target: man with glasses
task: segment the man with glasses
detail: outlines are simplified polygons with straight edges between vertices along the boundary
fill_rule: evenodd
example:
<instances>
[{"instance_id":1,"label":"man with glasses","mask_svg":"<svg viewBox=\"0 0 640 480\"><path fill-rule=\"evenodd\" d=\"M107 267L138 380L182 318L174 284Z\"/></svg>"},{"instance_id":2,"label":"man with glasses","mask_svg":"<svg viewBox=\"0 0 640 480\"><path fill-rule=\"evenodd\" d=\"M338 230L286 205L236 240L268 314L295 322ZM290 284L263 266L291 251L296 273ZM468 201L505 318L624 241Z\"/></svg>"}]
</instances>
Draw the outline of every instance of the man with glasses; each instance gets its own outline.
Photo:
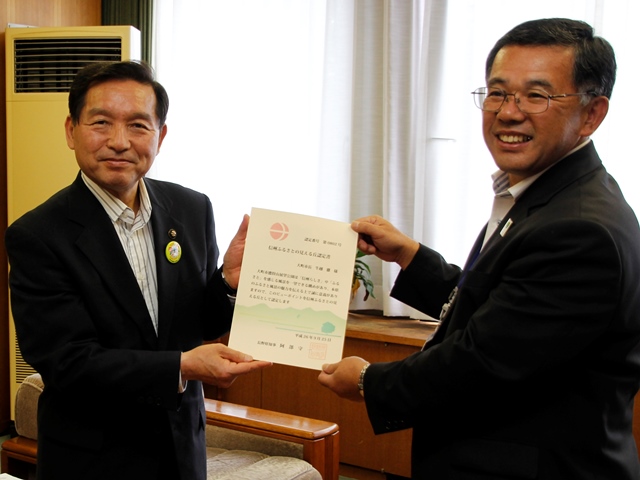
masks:
<instances>
[{"instance_id":1,"label":"man with glasses","mask_svg":"<svg viewBox=\"0 0 640 480\"><path fill-rule=\"evenodd\" d=\"M363 401L376 434L413 427L412 478L445 479L595 479L628 480L640 478L640 464L632 432L633 401L640 383L640 227L614 179L605 170L590 138L606 116L617 68L612 47L585 23L566 19L545 19L522 23L497 41L486 62L486 86L472 92L477 106L482 110L484 139L499 169L494 175L495 203L485 230L481 231L463 270L445 261L438 253L404 235L378 215L353 221L362 251L399 264L402 268L390 295L431 316L440 316L440 327L420 352L396 362L370 364L353 356L324 367L318 381L343 397Z\"/></svg>"}]
</instances>

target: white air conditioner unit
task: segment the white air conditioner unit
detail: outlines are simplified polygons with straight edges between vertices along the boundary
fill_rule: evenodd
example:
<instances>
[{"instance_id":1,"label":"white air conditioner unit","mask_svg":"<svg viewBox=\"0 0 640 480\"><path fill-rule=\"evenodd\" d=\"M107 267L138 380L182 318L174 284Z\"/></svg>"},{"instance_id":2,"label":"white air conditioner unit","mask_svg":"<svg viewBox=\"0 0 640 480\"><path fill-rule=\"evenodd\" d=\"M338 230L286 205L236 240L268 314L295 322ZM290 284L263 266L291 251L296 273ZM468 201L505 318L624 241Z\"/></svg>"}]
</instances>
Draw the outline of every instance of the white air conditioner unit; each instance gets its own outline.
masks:
<instances>
[{"instance_id":1,"label":"white air conditioner unit","mask_svg":"<svg viewBox=\"0 0 640 480\"><path fill-rule=\"evenodd\" d=\"M68 110L68 90L77 71L90 63L105 61L140 60L140 32L132 26L94 26L90 27L10 28L5 29L6 49L7 185L8 224L40 204L73 181L79 169L72 151L68 147L65 140L64 125ZM18 346L12 317L10 317L10 365L11 413L13 418L15 394L21 382L34 371L23 359Z\"/></svg>"}]
</instances>

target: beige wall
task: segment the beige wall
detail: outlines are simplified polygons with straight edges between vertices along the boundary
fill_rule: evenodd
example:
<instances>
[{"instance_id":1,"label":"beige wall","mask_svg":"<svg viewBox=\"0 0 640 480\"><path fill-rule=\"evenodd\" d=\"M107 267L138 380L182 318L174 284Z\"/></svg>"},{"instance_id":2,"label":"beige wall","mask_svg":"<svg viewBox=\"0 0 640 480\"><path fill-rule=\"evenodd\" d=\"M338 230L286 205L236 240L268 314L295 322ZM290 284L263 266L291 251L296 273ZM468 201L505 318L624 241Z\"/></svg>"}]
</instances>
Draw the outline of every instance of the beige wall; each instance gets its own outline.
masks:
<instances>
[{"instance_id":1,"label":"beige wall","mask_svg":"<svg viewBox=\"0 0 640 480\"><path fill-rule=\"evenodd\" d=\"M6 188L6 121L5 98L5 27L9 23L37 26L89 26L101 24L101 0L0 0L0 156L0 238L3 239L7 221ZM0 434L6 429L10 422L8 324L8 288L6 275L0 275ZM0 270L7 272L7 266L4 242L0 241Z\"/></svg>"}]
</instances>

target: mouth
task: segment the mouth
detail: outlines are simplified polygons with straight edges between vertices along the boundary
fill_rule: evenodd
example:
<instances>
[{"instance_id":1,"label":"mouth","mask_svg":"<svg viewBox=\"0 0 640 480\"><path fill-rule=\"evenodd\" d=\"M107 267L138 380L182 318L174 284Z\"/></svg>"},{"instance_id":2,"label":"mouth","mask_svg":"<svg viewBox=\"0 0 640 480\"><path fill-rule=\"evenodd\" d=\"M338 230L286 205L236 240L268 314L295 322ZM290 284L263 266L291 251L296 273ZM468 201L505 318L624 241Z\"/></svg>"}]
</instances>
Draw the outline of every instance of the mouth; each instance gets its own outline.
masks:
<instances>
[{"instance_id":1,"label":"mouth","mask_svg":"<svg viewBox=\"0 0 640 480\"><path fill-rule=\"evenodd\" d=\"M525 143L531 141L532 137L526 135L512 134L497 134L497 138L502 142L510 144Z\"/></svg>"},{"instance_id":2,"label":"mouth","mask_svg":"<svg viewBox=\"0 0 640 480\"><path fill-rule=\"evenodd\" d=\"M102 163L103 162L114 164L124 164L131 163L129 160L124 158L110 157L111 158L106 158L102 159Z\"/></svg>"}]
</instances>

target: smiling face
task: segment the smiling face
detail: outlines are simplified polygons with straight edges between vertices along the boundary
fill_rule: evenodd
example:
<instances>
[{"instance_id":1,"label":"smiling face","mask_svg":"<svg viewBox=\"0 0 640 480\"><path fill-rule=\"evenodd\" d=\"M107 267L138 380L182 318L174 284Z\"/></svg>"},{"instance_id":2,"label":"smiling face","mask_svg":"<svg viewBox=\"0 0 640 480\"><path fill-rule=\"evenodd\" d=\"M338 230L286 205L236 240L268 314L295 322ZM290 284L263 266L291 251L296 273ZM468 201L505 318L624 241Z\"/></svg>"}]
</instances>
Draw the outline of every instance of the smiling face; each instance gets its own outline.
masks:
<instances>
[{"instance_id":1,"label":"smiling face","mask_svg":"<svg viewBox=\"0 0 640 480\"><path fill-rule=\"evenodd\" d=\"M587 105L582 105L580 96L552 99L546 112L538 114L524 114L518 108L511 95L498 113L483 112L483 131L485 142L491 153L498 168L508 173L511 185L540 172L560 159L571 150L587 139L599 125L606 114L608 102L604 97L592 98ZM489 87L499 88L509 93L522 93L532 88L543 90L550 95L569 93L578 93L573 83L574 52L572 48L561 46L527 46L509 45L499 51L494 61L487 83Z\"/></svg>"},{"instance_id":2,"label":"smiling face","mask_svg":"<svg viewBox=\"0 0 640 480\"><path fill-rule=\"evenodd\" d=\"M155 111L156 98L152 87L132 80L113 80L95 85L88 90L78 123L74 125L71 119L67 118L65 126L68 147L75 151L76 159L81 170L92 180L136 211L138 206L138 182L150 169L166 134L166 126L160 127Z\"/></svg>"}]
</instances>

